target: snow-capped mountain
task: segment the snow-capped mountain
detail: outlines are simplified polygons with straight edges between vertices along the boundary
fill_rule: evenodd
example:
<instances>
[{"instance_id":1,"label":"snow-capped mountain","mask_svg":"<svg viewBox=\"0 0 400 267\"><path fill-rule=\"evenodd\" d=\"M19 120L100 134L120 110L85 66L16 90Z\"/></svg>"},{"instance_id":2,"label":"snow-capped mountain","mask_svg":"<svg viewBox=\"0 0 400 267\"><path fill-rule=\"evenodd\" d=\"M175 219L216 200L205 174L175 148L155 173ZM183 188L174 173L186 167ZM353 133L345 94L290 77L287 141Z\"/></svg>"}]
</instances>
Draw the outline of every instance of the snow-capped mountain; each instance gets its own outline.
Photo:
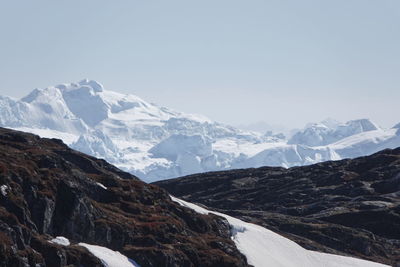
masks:
<instances>
[{"instance_id":1,"label":"snow-capped mountain","mask_svg":"<svg viewBox=\"0 0 400 267\"><path fill-rule=\"evenodd\" d=\"M308 126L304 129L298 132L290 139L289 138L288 144L300 144L310 146L312 147L325 145L333 143L347 137L358 134L363 132L374 131L380 128L368 119L353 120L345 123L340 123L336 121L329 119L331 120L326 120L319 123L312 124Z\"/></svg>"},{"instance_id":2,"label":"snow-capped mountain","mask_svg":"<svg viewBox=\"0 0 400 267\"><path fill-rule=\"evenodd\" d=\"M288 141L281 135L250 132L216 122L202 116L183 113L149 103L136 96L122 94L104 89L100 83L90 80L83 80L77 83L63 84L43 89L36 89L19 100L0 95L0 126L36 133L44 137L52 137L61 139L73 148L107 160L121 168L134 174L149 182L193 173L233 168L252 167L267 165L288 167L369 154L387 147L391 148L400 146L400 138L397 129L382 129L366 119L340 123L333 120L327 120L317 124L312 124L297 133Z\"/></svg>"}]
</instances>

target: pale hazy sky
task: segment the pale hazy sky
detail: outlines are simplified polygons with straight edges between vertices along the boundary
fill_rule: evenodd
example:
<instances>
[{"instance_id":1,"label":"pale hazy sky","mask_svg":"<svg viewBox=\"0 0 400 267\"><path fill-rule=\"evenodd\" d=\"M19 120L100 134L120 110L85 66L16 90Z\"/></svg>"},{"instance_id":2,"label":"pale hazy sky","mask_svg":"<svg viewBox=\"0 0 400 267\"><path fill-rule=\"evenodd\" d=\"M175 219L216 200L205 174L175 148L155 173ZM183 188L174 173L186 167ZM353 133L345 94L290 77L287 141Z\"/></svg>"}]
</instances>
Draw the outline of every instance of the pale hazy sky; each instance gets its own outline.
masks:
<instances>
[{"instance_id":1,"label":"pale hazy sky","mask_svg":"<svg viewBox=\"0 0 400 267\"><path fill-rule=\"evenodd\" d=\"M61 83L77 81L86 78L97 80L110 90L135 94L151 102L187 112L204 114L212 119L233 124L243 124L260 121L296 127L328 117L344 120L367 117L388 128L400 120L400 0L300 0L284 1L222 0L180 1L124 0L112 1L88 0L48 1L36 0L0 1L0 94L20 97L37 87L41 88Z\"/></svg>"}]
</instances>

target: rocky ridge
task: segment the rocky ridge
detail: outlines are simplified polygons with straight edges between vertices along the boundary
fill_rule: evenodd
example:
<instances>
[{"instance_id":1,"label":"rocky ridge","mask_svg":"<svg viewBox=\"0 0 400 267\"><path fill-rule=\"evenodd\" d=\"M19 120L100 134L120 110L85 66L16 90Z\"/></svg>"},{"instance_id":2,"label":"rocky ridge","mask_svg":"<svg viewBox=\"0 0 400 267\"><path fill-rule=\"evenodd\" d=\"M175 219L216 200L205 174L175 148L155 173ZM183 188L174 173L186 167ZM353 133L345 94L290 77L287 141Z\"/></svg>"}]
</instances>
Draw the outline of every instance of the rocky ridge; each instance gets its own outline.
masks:
<instances>
[{"instance_id":1,"label":"rocky ridge","mask_svg":"<svg viewBox=\"0 0 400 267\"><path fill-rule=\"evenodd\" d=\"M205 173L157 182L156 184L168 190L172 195L194 203L199 203L220 212L234 216L246 221L262 225L293 240L308 249L357 257L396 266L400 265L400 148L387 149L373 155L350 160L332 161L306 166L286 169L277 167L267 167Z\"/></svg>"},{"instance_id":2,"label":"rocky ridge","mask_svg":"<svg viewBox=\"0 0 400 267\"><path fill-rule=\"evenodd\" d=\"M103 266L102 262L85 248L77 243L82 242L106 247L118 251L137 262L140 266L247 266L246 259L237 249L230 237L230 227L226 220L214 215L201 215L172 201L166 191L156 186L144 183L132 175L118 169L104 161L86 155L71 149L57 139L43 139L31 134L0 128L0 266ZM70 239L71 245L65 246L50 241L57 236L62 236Z\"/></svg>"}]
</instances>

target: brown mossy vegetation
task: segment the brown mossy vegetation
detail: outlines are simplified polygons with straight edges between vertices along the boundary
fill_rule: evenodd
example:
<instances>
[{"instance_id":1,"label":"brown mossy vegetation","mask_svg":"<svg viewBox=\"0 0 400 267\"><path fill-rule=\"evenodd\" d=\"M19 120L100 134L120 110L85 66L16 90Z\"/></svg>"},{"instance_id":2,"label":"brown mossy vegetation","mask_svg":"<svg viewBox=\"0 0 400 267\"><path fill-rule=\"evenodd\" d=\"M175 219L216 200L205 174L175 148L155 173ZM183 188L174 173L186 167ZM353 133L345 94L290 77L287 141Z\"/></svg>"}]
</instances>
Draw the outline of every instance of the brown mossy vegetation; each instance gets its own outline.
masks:
<instances>
[{"instance_id":1,"label":"brown mossy vegetation","mask_svg":"<svg viewBox=\"0 0 400 267\"><path fill-rule=\"evenodd\" d=\"M71 265L100 266L100 262L84 248L75 244L79 242L101 245L120 252L132 258L142 266L247 266L245 257L241 255L230 238L230 227L219 217L198 214L173 202L166 191L156 186L147 184L105 162L70 149L60 141L40 138L34 135L0 128L0 185L7 185L6 195L0 193L0 266L13 266L42 264L48 266L66 266ZM65 236L73 243L69 246L61 246L48 241L57 236ZM102 183L107 189L97 184Z\"/></svg>"}]
</instances>

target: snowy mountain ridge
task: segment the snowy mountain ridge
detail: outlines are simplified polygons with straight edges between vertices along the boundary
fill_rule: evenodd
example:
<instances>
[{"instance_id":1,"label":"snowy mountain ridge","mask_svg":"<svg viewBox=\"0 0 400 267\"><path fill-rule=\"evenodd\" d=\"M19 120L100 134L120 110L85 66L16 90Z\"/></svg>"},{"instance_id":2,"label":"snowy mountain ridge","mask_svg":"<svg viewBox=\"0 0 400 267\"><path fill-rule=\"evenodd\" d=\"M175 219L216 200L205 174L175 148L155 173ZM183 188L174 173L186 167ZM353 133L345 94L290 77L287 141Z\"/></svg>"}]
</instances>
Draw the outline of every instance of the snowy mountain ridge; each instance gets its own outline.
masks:
<instances>
[{"instance_id":1,"label":"snowy mountain ridge","mask_svg":"<svg viewBox=\"0 0 400 267\"><path fill-rule=\"evenodd\" d=\"M337 122L333 120L326 120L319 123L315 123L310 125L304 129L298 132L290 139L288 141L289 144L301 144L313 147L331 144L344 138L364 132L372 131L381 129L375 124L367 119L360 119L358 120L352 120L345 123Z\"/></svg>"},{"instance_id":2,"label":"snowy mountain ridge","mask_svg":"<svg viewBox=\"0 0 400 267\"><path fill-rule=\"evenodd\" d=\"M332 120L327 120L317 124L311 124L286 141L283 135L263 134L245 131L213 121L203 116L183 113L149 103L134 95L127 95L107 90L98 82L90 80L83 80L77 83L63 84L43 89L36 89L19 100L0 95L0 126L31 132L44 137L52 137L61 139L73 148L97 157L103 158L123 169L149 182L198 172L213 171L234 168L257 167L265 165L287 167L310 164L322 161L360 156L372 153L384 148L392 148L400 146L400 138L398 129L383 129L366 119L351 121L343 124Z\"/></svg>"}]
</instances>

